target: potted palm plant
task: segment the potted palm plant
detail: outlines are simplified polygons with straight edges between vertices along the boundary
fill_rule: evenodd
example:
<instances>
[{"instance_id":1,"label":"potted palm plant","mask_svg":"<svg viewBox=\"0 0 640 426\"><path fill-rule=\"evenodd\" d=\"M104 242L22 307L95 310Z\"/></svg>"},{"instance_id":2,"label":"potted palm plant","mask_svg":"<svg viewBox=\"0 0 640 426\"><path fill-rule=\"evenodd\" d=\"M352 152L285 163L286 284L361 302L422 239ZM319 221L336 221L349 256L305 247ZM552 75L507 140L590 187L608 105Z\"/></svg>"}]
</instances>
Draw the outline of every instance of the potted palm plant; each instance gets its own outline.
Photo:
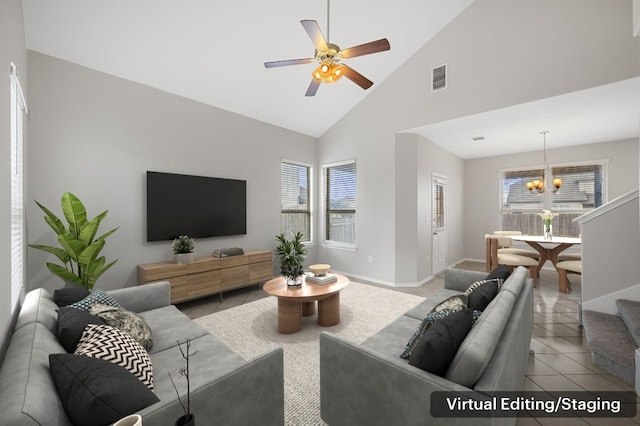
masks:
<instances>
[{"instance_id":1,"label":"potted palm plant","mask_svg":"<svg viewBox=\"0 0 640 426\"><path fill-rule=\"evenodd\" d=\"M194 240L186 235L182 235L175 239L172 246L173 252L174 253L173 262L179 264L190 263L195 260L194 253Z\"/></svg>"},{"instance_id":2,"label":"potted palm plant","mask_svg":"<svg viewBox=\"0 0 640 426\"><path fill-rule=\"evenodd\" d=\"M302 241L303 233L297 232L290 241L283 233L275 237L279 243L276 248L276 252L280 257L281 273L287 280L287 285L292 286L302 286L303 264L307 251Z\"/></svg>"},{"instance_id":3,"label":"potted palm plant","mask_svg":"<svg viewBox=\"0 0 640 426\"><path fill-rule=\"evenodd\" d=\"M47 262L46 266L54 274L67 282L75 282L91 290L99 277L115 263L117 259L107 264L104 256L98 256L104 247L106 238L119 228L113 229L96 238L97 231L102 220L106 217L108 210L106 210L91 220L87 220L87 214L85 206L75 195L69 192L65 192L62 197L61 204L63 215L68 223L68 227L53 213L38 201L34 201L45 214L44 220L54 231L57 235L57 240L61 247L33 244L29 244L30 247L53 254L62 262L63 266L55 263Z\"/></svg>"}]
</instances>

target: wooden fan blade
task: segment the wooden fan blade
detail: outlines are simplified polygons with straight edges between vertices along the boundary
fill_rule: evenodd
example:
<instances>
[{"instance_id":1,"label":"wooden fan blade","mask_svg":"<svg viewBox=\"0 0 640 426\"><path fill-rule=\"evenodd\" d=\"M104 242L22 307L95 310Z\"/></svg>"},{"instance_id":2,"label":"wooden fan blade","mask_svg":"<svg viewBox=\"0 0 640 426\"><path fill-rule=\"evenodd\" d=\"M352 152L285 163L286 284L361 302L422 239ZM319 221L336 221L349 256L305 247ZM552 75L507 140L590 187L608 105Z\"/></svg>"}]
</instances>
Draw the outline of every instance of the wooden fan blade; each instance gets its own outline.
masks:
<instances>
[{"instance_id":1,"label":"wooden fan blade","mask_svg":"<svg viewBox=\"0 0 640 426\"><path fill-rule=\"evenodd\" d=\"M314 62L314 58L305 58L301 59L285 60L266 62L264 64L265 68L270 68L286 66L293 65L301 64L305 64Z\"/></svg>"},{"instance_id":2,"label":"wooden fan blade","mask_svg":"<svg viewBox=\"0 0 640 426\"><path fill-rule=\"evenodd\" d=\"M301 20L300 22L311 39L315 46L317 50L324 51L328 50L327 43L322 33L318 23L314 20Z\"/></svg>"},{"instance_id":3,"label":"wooden fan blade","mask_svg":"<svg viewBox=\"0 0 640 426\"><path fill-rule=\"evenodd\" d=\"M315 78L312 78L311 82L305 94L306 97L315 96L319 87L322 81Z\"/></svg>"},{"instance_id":4,"label":"wooden fan blade","mask_svg":"<svg viewBox=\"0 0 640 426\"><path fill-rule=\"evenodd\" d=\"M345 64L341 64L342 72L343 75L365 90L369 89L373 84L373 82L365 77L361 74L356 71L352 68Z\"/></svg>"},{"instance_id":5,"label":"wooden fan blade","mask_svg":"<svg viewBox=\"0 0 640 426\"><path fill-rule=\"evenodd\" d=\"M390 50L390 45L387 39L386 38L374 41L360 45L341 50L342 57L348 59L356 57L376 53L382 51Z\"/></svg>"}]
</instances>

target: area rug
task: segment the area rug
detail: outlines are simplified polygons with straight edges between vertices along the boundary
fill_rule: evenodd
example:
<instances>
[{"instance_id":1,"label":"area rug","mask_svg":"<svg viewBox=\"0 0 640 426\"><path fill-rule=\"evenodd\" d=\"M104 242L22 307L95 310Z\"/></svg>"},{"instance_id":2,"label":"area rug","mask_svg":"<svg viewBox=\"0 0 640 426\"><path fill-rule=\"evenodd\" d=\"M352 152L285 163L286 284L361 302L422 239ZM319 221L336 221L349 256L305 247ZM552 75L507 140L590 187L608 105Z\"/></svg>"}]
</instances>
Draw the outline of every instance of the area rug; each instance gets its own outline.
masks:
<instances>
[{"instance_id":1,"label":"area rug","mask_svg":"<svg viewBox=\"0 0 640 426\"><path fill-rule=\"evenodd\" d=\"M268 296L263 299L196 319L195 321L221 340L246 359L251 359L274 348L282 347L284 351L285 425L325 425L320 416L319 362L319 336L321 331L327 331L355 342L361 342L383 328L402 314L424 300L422 297L359 283L351 282L341 293L341 324L331 327L322 327L317 324L317 316L304 317L302 330L292 335L282 335L277 332L277 298Z\"/></svg>"}]
</instances>

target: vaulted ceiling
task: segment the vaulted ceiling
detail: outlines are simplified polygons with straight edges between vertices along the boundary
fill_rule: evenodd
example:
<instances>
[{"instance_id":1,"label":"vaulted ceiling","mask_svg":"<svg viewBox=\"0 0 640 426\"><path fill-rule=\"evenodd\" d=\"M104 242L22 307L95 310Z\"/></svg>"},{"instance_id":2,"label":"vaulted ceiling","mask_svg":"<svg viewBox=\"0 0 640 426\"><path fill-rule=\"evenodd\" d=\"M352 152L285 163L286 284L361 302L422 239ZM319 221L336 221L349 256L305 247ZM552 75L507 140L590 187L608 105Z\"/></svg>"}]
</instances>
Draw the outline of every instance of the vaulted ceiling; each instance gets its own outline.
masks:
<instances>
[{"instance_id":1,"label":"vaulted ceiling","mask_svg":"<svg viewBox=\"0 0 640 426\"><path fill-rule=\"evenodd\" d=\"M367 0L282 0L239 2L155 0L23 0L27 48L304 134L318 138L360 102L474 0ZM514 107L412 129L463 158L541 149L540 131L532 123L544 122L557 129L571 127L580 131L567 132L561 139L549 133L550 148L577 144L638 137L640 78ZM344 48L383 38L389 39L392 50L351 59L347 63L375 83L367 92L345 78L333 84L323 84L315 97L305 97L315 63L265 69L265 61L314 57L314 45L300 23L302 19L316 19L328 40ZM481 143L472 140L473 136L485 136ZM510 119L515 116L529 118L521 121ZM519 144L512 144L515 134Z\"/></svg>"}]
</instances>

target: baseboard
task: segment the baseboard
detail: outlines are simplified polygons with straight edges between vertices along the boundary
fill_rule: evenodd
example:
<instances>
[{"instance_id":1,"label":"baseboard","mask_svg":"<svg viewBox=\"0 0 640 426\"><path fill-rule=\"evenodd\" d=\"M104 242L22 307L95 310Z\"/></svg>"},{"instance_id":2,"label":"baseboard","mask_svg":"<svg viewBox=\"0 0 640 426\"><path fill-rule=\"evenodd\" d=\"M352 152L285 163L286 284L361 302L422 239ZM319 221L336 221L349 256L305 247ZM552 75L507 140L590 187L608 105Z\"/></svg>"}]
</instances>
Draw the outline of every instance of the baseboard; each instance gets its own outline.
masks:
<instances>
[{"instance_id":1,"label":"baseboard","mask_svg":"<svg viewBox=\"0 0 640 426\"><path fill-rule=\"evenodd\" d=\"M617 314L618 310L616 303L616 299L621 299L640 300L640 284L638 284L616 292L587 301L582 301L582 309L606 313L614 315Z\"/></svg>"}]
</instances>

